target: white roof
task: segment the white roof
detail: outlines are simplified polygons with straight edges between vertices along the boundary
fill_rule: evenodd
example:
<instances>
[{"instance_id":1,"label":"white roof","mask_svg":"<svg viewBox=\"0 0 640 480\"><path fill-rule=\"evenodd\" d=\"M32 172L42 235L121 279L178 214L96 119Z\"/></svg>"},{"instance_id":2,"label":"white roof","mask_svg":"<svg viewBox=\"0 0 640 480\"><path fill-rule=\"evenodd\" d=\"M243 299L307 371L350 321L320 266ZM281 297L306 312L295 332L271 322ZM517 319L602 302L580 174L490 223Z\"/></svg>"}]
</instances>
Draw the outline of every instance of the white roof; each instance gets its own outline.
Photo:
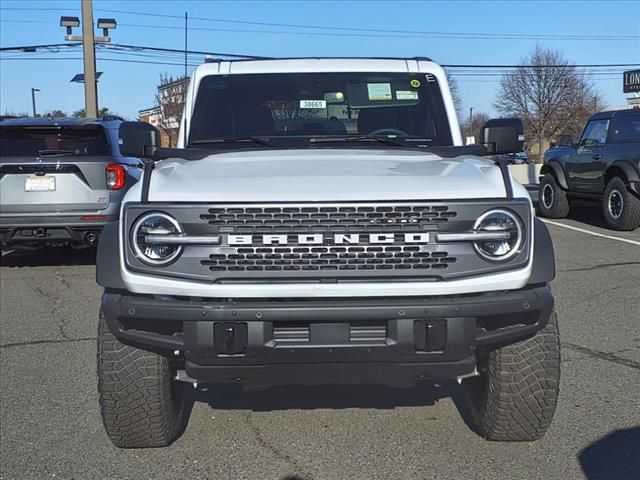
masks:
<instances>
[{"instance_id":1,"label":"white roof","mask_svg":"<svg viewBox=\"0 0 640 480\"><path fill-rule=\"evenodd\" d=\"M352 72L378 72L382 73L401 72L424 72L435 73L442 70L438 64L426 59L374 58L294 58L290 59L276 59L227 61L206 63L199 66L196 72L199 77L207 75L224 74L277 73Z\"/></svg>"}]
</instances>

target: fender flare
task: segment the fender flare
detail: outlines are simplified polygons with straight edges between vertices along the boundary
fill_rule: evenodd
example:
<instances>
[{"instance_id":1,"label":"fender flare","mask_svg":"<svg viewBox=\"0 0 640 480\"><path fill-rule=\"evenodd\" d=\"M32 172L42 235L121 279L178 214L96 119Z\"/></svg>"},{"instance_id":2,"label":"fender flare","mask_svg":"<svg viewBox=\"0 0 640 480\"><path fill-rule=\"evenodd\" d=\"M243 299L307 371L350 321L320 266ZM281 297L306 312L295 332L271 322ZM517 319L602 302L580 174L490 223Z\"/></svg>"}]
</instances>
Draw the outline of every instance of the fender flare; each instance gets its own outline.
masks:
<instances>
[{"instance_id":1,"label":"fender flare","mask_svg":"<svg viewBox=\"0 0 640 480\"><path fill-rule=\"evenodd\" d=\"M640 176L636 170L633 165L626 161L622 160L618 160L608 166L605 172L605 178L608 177L612 169L616 168L621 170L625 175L628 182L640 182Z\"/></svg>"},{"instance_id":2,"label":"fender flare","mask_svg":"<svg viewBox=\"0 0 640 480\"><path fill-rule=\"evenodd\" d=\"M541 177L548 173L552 173L555 177L562 189L568 190L568 186L564 172L559 162L555 161L551 161L544 164L541 169Z\"/></svg>"},{"instance_id":3,"label":"fender flare","mask_svg":"<svg viewBox=\"0 0 640 480\"><path fill-rule=\"evenodd\" d=\"M96 282L106 289L127 290L121 276L119 256L120 254L118 228L120 222L117 221L107 223L102 231L98 245L96 260Z\"/></svg>"},{"instance_id":4,"label":"fender flare","mask_svg":"<svg viewBox=\"0 0 640 480\"><path fill-rule=\"evenodd\" d=\"M556 274L555 259L553 244L548 228L539 218L534 218L534 243L533 266L532 272L528 284L532 285L541 284L546 284L553 280Z\"/></svg>"}]
</instances>

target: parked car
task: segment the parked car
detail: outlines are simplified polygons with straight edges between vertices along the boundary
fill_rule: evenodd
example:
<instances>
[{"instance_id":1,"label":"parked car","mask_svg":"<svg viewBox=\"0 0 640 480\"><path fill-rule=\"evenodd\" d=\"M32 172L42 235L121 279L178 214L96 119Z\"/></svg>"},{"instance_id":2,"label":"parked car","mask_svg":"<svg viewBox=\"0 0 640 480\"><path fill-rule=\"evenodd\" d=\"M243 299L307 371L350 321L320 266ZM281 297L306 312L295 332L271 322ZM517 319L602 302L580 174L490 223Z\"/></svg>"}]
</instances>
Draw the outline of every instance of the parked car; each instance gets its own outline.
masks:
<instances>
[{"instance_id":1,"label":"parked car","mask_svg":"<svg viewBox=\"0 0 640 480\"><path fill-rule=\"evenodd\" d=\"M540 215L551 218L562 218L568 216L572 199L590 200L601 203L605 220L610 227L617 230L634 230L640 226L640 110L631 109L597 113L589 120L577 144L568 136L561 136L560 146L549 149L544 155L544 164L541 171L539 210Z\"/></svg>"},{"instance_id":2,"label":"parked car","mask_svg":"<svg viewBox=\"0 0 640 480\"><path fill-rule=\"evenodd\" d=\"M505 164L486 157L522 151L522 121L512 118L489 120L482 129L483 145L464 146L444 69L427 59L305 59L205 63L192 76L177 149L155 149L158 135L151 125L120 125L121 149L155 162L154 168L145 168L144 179L127 193L119 222L107 226L97 252L97 283L104 287L98 323L98 392L104 426L112 442L119 447L155 447L169 444L184 430L188 409L183 383L240 384L253 389L285 384L372 383L408 386L421 379L454 378L464 385L472 426L485 438L498 441L528 441L543 437L552 420L558 394L560 371L559 335L549 282L555 277L553 246L545 224L532 216L532 203L524 187L512 179ZM292 132L277 120L298 109L302 120Z\"/></svg>"},{"instance_id":3,"label":"parked car","mask_svg":"<svg viewBox=\"0 0 640 480\"><path fill-rule=\"evenodd\" d=\"M118 129L123 120L114 116L101 119L67 118L59 119L23 118L0 121L0 240L3 247L32 247L46 245L95 245L105 224L118 218L121 201L126 191L140 176L142 163L141 159L125 157L120 154L118 143Z\"/></svg>"},{"instance_id":4,"label":"parked car","mask_svg":"<svg viewBox=\"0 0 640 480\"><path fill-rule=\"evenodd\" d=\"M517 153L511 153L506 155L502 155L497 158L499 158L506 161L511 164L528 164L528 154L525 152L519 152Z\"/></svg>"}]
</instances>

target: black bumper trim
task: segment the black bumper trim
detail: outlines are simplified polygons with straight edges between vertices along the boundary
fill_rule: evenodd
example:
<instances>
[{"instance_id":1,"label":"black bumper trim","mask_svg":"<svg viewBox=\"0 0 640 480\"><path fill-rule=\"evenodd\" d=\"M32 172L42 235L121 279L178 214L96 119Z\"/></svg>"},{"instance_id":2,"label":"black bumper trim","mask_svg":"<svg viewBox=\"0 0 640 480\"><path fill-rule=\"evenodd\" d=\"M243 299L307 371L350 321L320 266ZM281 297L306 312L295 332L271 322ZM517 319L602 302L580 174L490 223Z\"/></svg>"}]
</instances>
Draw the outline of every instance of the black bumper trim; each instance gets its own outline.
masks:
<instances>
[{"instance_id":1,"label":"black bumper trim","mask_svg":"<svg viewBox=\"0 0 640 480\"><path fill-rule=\"evenodd\" d=\"M546 325L555 302L547 286L523 290L470 296L380 299L274 300L192 300L162 299L107 291L103 296L102 306L110 331L123 342L141 348L163 352L178 350L184 355L186 374L199 381L281 384L286 383L326 383L330 381L352 383L408 383L420 378L449 378L470 373L475 366L477 350L494 348L516 342L532 335ZM215 326L220 323L245 325L244 352L236 355L226 355L216 351ZM437 351L421 351L417 341L415 323L444 318L446 325L436 343L443 346ZM339 331L349 332L350 326L363 326L386 324L386 339L361 342L351 340L347 334L341 338ZM311 337L303 344L276 340L274 328L298 327L302 324L310 325ZM331 332L330 338L312 335L317 330ZM309 379L310 371L318 377Z\"/></svg>"}]
</instances>

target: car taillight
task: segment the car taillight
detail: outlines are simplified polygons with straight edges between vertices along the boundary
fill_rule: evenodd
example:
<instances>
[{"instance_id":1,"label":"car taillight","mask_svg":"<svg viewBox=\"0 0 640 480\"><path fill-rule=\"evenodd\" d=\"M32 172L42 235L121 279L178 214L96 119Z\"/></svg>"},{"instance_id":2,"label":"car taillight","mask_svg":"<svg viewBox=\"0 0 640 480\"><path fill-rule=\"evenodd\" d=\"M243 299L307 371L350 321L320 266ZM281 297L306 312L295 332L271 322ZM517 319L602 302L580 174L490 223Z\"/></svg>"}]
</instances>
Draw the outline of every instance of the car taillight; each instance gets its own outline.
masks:
<instances>
[{"instance_id":1,"label":"car taillight","mask_svg":"<svg viewBox=\"0 0 640 480\"><path fill-rule=\"evenodd\" d=\"M118 190L125 186L126 176L126 172L125 168L121 165L117 164L108 164L105 169L106 171L106 177L107 185L108 189L113 190Z\"/></svg>"}]
</instances>

